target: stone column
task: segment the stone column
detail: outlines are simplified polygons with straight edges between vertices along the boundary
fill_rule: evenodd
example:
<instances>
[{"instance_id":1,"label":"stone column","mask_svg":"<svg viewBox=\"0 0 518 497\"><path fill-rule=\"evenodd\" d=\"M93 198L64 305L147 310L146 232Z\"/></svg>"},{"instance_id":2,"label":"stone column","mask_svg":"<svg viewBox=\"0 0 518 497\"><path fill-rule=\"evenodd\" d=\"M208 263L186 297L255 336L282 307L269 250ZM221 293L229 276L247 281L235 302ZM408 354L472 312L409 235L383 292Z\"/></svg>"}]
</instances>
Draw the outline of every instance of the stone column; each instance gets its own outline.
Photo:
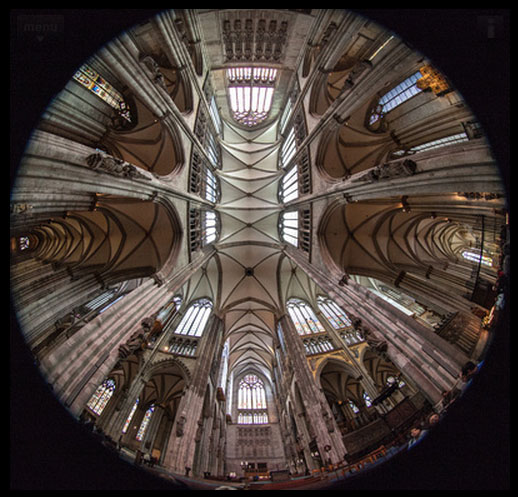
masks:
<instances>
[{"instance_id":1,"label":"stone column","mask_svg":"<svg viewBox=\"0 0 518 497\"><path fill-rule=\"evenodd\" d=\"M195 371L189 384L186 389L178 407L178 411L171 437L168 442L164 459L164 467L174 472L183 474L189 467L191 472L194 467L195 445L194 440L201 437L199 422L203 409L205 394L209 380L211 365L215 358L215 353L218 347L222 329L222 320L213 314L207 325L199 347L199 354Z\"/></svg>"},{"instance_id":2,"label":"stone column","mask_svg":"<svg viewBox=\"0 0 518 497\"><path fill-rule=\"evenodd\" d=\"M406 315L365 288L349 280L346 284L339 285L340 274L323 274L322 271L311 265L294 250L285 250L286 255L317 283L325 292L341 306L350 317L359 318L369 330L373 337L386 342L388 346L387 355L398 369L412 380L429 401L433 404L440 400L442 391L451 389L455 385L461 367L469 359L466 355L427 328Z\"/></svg>"},{"instance_id":3,"label":"stone column","mask_svg":"<svg viewBox=\"0 0 518 497\"><path fill-rule=\"evenodd\" d=\"M343 457L346 450L343 444L340 432L337 427L324 395L318 387L308 366L303 345L290 318L285 315L280 320L288 355L292 363L294 377L298 385L307 418L313 432L308 435L316 441L323 463L328 457L334 465L343 461ZM306 461L312 461L308 456L309 448L305 446ZM330 447L329 451L324 449Z\"/></svg>"}]
</instances>

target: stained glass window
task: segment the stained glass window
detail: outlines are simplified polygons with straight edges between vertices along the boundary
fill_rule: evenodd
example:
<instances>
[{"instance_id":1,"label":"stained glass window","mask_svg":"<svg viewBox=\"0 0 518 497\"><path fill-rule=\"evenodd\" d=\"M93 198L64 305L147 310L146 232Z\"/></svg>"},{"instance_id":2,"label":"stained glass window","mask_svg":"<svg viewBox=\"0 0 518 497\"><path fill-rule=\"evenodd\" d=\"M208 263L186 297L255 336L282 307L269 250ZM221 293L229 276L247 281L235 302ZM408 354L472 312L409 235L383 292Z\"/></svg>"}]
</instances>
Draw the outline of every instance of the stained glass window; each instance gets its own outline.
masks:
<instances>
[{"instance_id":1,"label":"stained glass window","mask_svg":"<svg viewBox=\"0 0 518 497\"><path fill-rule=\"evenodd\" d=\"M25 236L21 236L18 240L18 244L19 250L25 250L29 248L29 238Z\"/></svg>"},{"instance_id":2,"label":"stained glass window","mask_svg":"<svg viewBox=\"0 0 518 497\"><path fill-rule=\"evenodd\" d=\"M312 308L308 304L301 300L296 298L292 298L287 303L287 309L290 316L299 335L306 335L314 333L321 333L326 331L316 316Z\"/></svg>"},{"instance_id":3,"label":"stained glass window","mask_svg":"<svg viewBox=\"0 0 518 497\"><path fill-rule=\"evenodd\" d=\"M493 263L492 259L488 256L481 254L480 251L468 250L464 250L461 254L464 259L474 262L479 263L479 262L485 266L492 267Z\"/></svg>"},{"instance_id":4,"label":"stained glass window","mask_svg":"<svg viewBox=\"0 0 518 497\"><path fill-rule=\"evenodd\" d=\"M317 297L317 304L319 308L322 313L326 318L334 329L338 330L346 327L350 327L352 323L348 317L342 309L332 300L322 296Z\"/></svg>"},{"instance_id":5,"label":"stained glass window","mask_svg":"<svg viewBox=\"0 0 518 497\"><path fill-rule=\"evenodd\" d=\"M130 413L127 418L122 430L122 433L126 433L129 427L131 421L137 408L139 401L138 397L135 402Z\"/></svg>"},{"instance_id":6,"label":"stained glass window","mask_svg":"<svg viewBox=\"0 0 518 497\"><path fill-rule=\"evenodd\" d=\"M100 385L87 403L87 407L94 413L97 415L100 415L104 409L106 405L112 396L115 390L115 383L113 379L107 379Z\"/></svg>"},{"instance_id":7,"label":"stained glass window","mask_svg":"<svg viewBox=\"0 0 518 497\"><path fill-rule=\"evenodd\" d=\"M239 384L238 395L238 424L263 424L268 423L268 419L267 410L265 389L263 381L254 374L248 374L243 377Z\"/></svg>"},{"instance_id":8,"label":"stained glass window","mask_svg":"<svg viewBox=\"0 0 518 497\"><path fill-rule=\"evenodd\" d=\"M372 406L372 401L369 395L364 391L363 395L363 399L365 404L368 408Z\"/></svg>"},{"instance_id":9,"label":"stained glass window","mask_svg":"<svg viewBox=\"0 0 518 497\"><path fill-rule=\"evenodd\" d=\"M382 116L412 97L422 91L417 85L417 81L422 77L421 71L418 71L386 93L379 99L377 108L370 117L370 124L372 124L379 120Z\"/></svg>"},{"instance_id":10,"label":"stained glass window","mask_svg":"<svg viewBox=\"0 0 518 497\"><path fill-rule=\"evenodd\" d=\"M351 409L355 414L359 413L359 409L355 403L352 400L348 399L348 404Z\"/></svg>"},{"instance_id":11,"label":"stained glass window","mask_svg":"<svg viewBox=\"0 0 518 497\"><path fill-rule=\"evenodd\" d=\"M152 415L155 409L155 405L153 403L146 411L138 431L137 434L136 439L141 442L144 437L145 433L150 421Z\"/></svg>"},{"instance_id":12,"label":"stained glass window","mask_svg":"<svg viewBox=\"0 0 518 497\"><path fill-rule=\"evenodd\" d=\"M123 97L118 91L93 69L86 65L82 65L76 72L73 77L73 79L91 91L113 108L117 110L121 116L129 122L131 123L130 110Z\"/></svg>"},{"instance_id":13,"label":"stained glass window","mask_svg":"<svg viewBox=\"0 0 518 497\"><path fill-rule=\"evenodd\" d=\"M211 301L207 299L199 299L191 304L187 310L175 331L176 334L200 337L203 333L203 332L211 313L213 305Z\"/></svg>"},{"instance_id":14,"label":"stained glass window","mask_svg":"<svg viewBox=\"0 0 518 497\"><path fill-rule=\"evenodd\" d=\"M227 69L228 89L229 98L233 116L236 121L249 127L255 126L265 120L268 115L272 105L275 82L277 74L277 70L273 68L263 67L232 67Z\"/></svg>"}]
</instances>

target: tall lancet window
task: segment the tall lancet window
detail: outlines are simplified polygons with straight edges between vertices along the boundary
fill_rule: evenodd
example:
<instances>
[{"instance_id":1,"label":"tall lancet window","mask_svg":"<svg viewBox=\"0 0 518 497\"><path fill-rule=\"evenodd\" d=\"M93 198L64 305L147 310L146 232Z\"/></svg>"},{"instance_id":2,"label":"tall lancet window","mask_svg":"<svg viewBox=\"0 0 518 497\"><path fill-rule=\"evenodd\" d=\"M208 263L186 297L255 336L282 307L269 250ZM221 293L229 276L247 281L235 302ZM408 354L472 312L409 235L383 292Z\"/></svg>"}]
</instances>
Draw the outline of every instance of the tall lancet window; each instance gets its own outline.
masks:
<instances>
[{"instance_id":1,"label":"tall lancet window","mask_svg":"<svg viewBox=\"0 0 518 497\"><path fill-rule=\"evenodd\" d=\"M73 79L96 95L117 111L119 115L127 121L131 123L131 116L129 107L120 93L98 73L88 65L84 64L75 72Z\"/></svg>"},{"instance_id":2,"label":"tall lancet window","mask_svg":"<svg viewBox=\"0 0 518 497\"><path fill-rule=\"evenodd\" d=\"M155 405L153 403L146 411L146 412L143 418L136 436L137 441L142 441L149 424L152 415L155 409Z\"/></svg>"},{"instance_id":3,"label":"tall lancet window","mask_svg":"<svg viewBox=\"0 0 518 497\"><path fill-rule=\"evenodd\" d=\"M203 333L209 318L212 311L213 303L208 299L199 299L190 305L175 331L175 334L185 335L197 337L200 337Z\"/></svg>"},{"instance_id":4,"label":"tall lancet window","mask_svg":"<svg viewBox=\"0 0 518 497\"><path fill-rule=\"evenodd\" d=\"M386 93L379 99L377 107L373 111L370 117L369 123L373 124L381 118L387 113L422 91L418 86L417 83L422 76L421 72L417 71L406 79L394 87Z\"/></svg>"},{"instance_id":5,"label":"tall lancet window","mask_svg":"<svg viewBox=\"0 0 518 497\"><path fill-rule=\"evenodd\" d=\"M264 424L268 423L268 419L265 388L262 380L254 374L248 374L243 377L239 384L238 395L238 424Z\"/></svg>"},{"instance_id":6,"label":"tall lancet window","mask_svg":"<svg viewBox=\"0 0 518 497\"><path fill-rule=\"evenodd\" d=\"M342 309L332 300L326 297L320 296L317 299L317 304L319 309L329 322L334 329L339 330L347 327L351 327L352 323L348 317Z\"/></svg>"},{"instance_id":7,"label":"tall lancet window","mask_svg":"<svg viewBox=\"0 0 518 497\"><path fill-rule=\"evenodd\" d=\"M99 416L102 412L115 391L115 384L114 380L109 378L100 385L92 396L87 403L87 407L94 413Z\"/></svg>"},{"instance_id":8,"label":"tall lancet window","mask_svg":"<svg viewBox=\"0 0 518 497\"><path fill-rule=\"evenodd\" d=\"M228 93L233 116L236 121L249 127L253 127L266 119L271 108L275 84L277 73L277 69L266 67L232 67L227 69Z\"/></svg>"},{"instance_id":9,"label":"tall lancet window","mask_svg":"<svg viewBox=\"0 0 518 497\"><path fill-rule=\"evenodd\" d=\"M326 331L316 316L312 308L307 303L300 299L292 298L287 303L287 309L290 316L299 335L307 335L315 333L322 333Z\"/></svg>"}]
</instances>

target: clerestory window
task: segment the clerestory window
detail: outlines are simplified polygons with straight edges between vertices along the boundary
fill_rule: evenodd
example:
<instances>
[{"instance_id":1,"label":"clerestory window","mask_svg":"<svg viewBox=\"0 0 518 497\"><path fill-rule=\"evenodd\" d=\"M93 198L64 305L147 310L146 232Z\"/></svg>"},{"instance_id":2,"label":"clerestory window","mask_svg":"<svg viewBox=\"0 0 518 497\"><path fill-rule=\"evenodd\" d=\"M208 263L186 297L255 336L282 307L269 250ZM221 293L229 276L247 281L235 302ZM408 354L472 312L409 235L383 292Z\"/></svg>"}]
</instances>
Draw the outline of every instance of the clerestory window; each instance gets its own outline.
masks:
<instances>
[{"instance_id":1,"label":"clerestory window","mask_svg":"<svg viewBox=\"0 0 518 497\"><path fill-rule=\"evenodd\" d=\"M339 330L344 328L349 327L353 324L348 317L342 309L332 300L326 297L318 296L317 300L317 304L319 309L329 322L334 329Z\"/></svg>"},{"instance_id":2,"label":"clerestory window","mask_svg":"<svg viewBox=\"0 0 518 497\"><path fill-rule=\"evenodd\" d=\"M267 117L270 111L272 103L277 73L277 69L269 67L232 67L227 69L228 91L229 99L233 117L236 121L248 127L252 127L264 121Z\"/></svg>"},{"instance_id":3,"label":"clerestory window","mask_svg":"<svg viewBox=\"0 0 518 497\"><path fill-rule=\"evenodd\" d=\"M409 77L386 93L379 99L378 104L372 113L369 120L369 124L374 124L387 113L422 91L418 86L417 83L422 76L421 72L418 71Z\"/></svg>"},{"instance_id":4,"label":"clerestory window","mask_svg":"<svg viewBox=\"0 0 518 497\"><path fill-rule=\"evenodd\" d=\"M174 333L180 335L185 335L199 337L203 334L206 325L212 311L213 305L209 299L199 299L190 305L176 329Z\"/></svg>"},{"instance_id":5,"label":"clerestory window","mask_svg":"<svg viewBox=\"0 0 518 497\"><path fill-rule=\"evenodd\" d=\"M309 335L315 333L322 333L326 331L316 316L312 308L307 303L300 299L292 298L288 300L286 305L288 313L299 335Z\"/></svg>"},{"instance_id":6,"label":"clerestory window","mask_svg":"<svg viewBox=\"0 0 518 497\"><path fill-rule=\"evenodd\" d=\"M129 107L125 101L123 96L109 83L98 73L88 65L84 64L75 72L73 79L96 95L117 111L120 116L127 121L131 123L131 115Z\"/></svg>"}]
</instances>

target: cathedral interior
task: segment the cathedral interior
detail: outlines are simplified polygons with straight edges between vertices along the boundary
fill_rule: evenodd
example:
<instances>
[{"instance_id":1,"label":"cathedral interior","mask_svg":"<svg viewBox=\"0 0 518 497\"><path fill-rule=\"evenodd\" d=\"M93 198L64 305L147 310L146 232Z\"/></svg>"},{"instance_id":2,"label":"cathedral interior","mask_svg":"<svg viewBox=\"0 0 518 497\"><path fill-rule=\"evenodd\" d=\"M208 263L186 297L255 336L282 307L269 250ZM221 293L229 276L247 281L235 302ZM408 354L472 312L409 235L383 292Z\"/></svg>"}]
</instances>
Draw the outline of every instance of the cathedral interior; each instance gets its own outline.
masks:
<instances>
[{"instance_id":1,"label":"cathedral interior","mask_svg":"<svg viewBox=\"0 0 518 497\"><path fill-rule=\"evenodd\" d=\"M129 12L128 25L79 51L57 74L69 74L57 91L43 92L43 108L28 100L38 117L19 156L10 191L10 272L13 342L11 443L17 487L52 488L317 489L393 485L423 468L431 481L436 474L462 479L454 463L467 458L470 466L503 478L505 463L506 364L499 353L508 330L510 270L510 217L502 155L495 152L490 118L479 114L444 67L392 29L359 13L341 9L173 9L152 14ZM75 25L63 15L65 22L43 30L39 42L52 44ZM56 453L44 446L39 466L32 443L49 443L52 428ZM76 457L75 480L55 469ZM18 14L18 43L37 44L21 26ZM499 427L488 436L488 421L477 420L485 411ZM417 427L425 437L411 448Z\"/></svg>"}]
</instances>

